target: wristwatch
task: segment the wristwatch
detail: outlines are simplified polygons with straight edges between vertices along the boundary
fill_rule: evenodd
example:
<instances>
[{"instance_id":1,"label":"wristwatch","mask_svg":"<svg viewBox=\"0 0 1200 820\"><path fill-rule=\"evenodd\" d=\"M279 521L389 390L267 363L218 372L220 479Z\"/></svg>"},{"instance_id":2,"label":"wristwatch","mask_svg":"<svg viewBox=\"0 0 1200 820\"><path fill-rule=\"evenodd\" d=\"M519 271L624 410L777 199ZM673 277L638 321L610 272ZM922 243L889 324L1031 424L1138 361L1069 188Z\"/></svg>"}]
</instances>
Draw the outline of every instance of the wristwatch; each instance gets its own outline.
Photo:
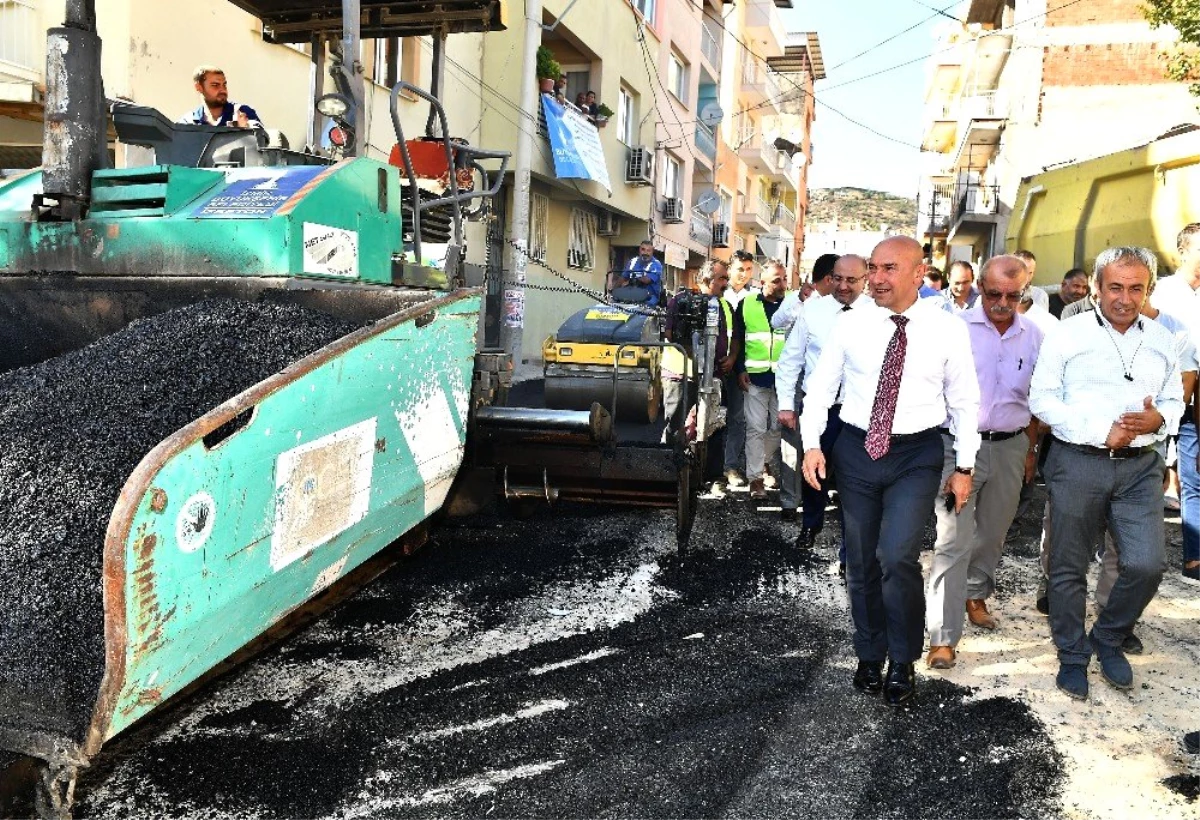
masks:
<instances>
[{"instance_id":1,"label":"wristwatch","mask_svg":"<svg viewBox=\"0 0 1200 820\"><path fill-rule=\"evenodd\" d=\"M957 473L973 477L974 472L974 468L958 467L957 465L954 469L954 472Z\"/></svg>"}]
</instances>

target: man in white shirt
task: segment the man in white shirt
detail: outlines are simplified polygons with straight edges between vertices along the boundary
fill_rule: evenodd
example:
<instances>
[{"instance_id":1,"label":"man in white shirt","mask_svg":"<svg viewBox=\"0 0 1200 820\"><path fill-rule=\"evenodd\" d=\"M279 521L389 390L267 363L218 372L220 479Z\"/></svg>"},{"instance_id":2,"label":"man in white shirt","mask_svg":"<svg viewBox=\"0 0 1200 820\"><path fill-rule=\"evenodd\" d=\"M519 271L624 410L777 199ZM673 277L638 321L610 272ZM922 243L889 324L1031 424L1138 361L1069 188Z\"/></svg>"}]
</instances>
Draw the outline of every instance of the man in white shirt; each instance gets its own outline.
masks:
<instances>
[{"instance_id":1,"label":"man in white shirt","mask_svg":"<svg viewBox=\"0 0 1200 820\"><path fill-rule=\"evenodd\" d=\"M863 294L867 277L867 262L862 257L850 254L840 257L835 264L830 278L834 286L830 297L810 300L789 335L776 369L776 384L779 406L779 420L784 430L785 442L797 451L802 451L798 427L798 408L802 410L802 396L808 391L808 379L814 371L824 345L838 318L855 307L874 304L869 296ZM811 551L823 526L824 513L829 501L828 486L830 482L826 479L819 490L802 481L800 486L803 511L802 529L796 545L803 551ZM840 417L841 403L837 400L828 411L827 425L820 439L820 449L828 457L842 425ZM844 541L839 550L839 564L844 574ZM805 378L798 386L802 372Z\"/></svg>"},{"instance_id":2,"label":"man in white shirt","mask_svg":"<svg viewBox=\"0 0 1200 820\"><path fill-rule=\"evenodd\" d=\"M1182 229L1177 238L1181 264L1175 274L1161 279L1151 298L1154 305L1179 319L1188 328L1193 346L1200 344L1200 223L1192 223ZM1180 422L1178 443L1181 514L1183 537L1183 575L1186 580L1200 581L1200 476L1197 466L1200 449L1198 444L1196 419L1188 411ZM1193 397L1185 395L1185 402L1190 408Z\"/></svg>"},{"instance_id":3,"label":"man in white shirt","mask_svg":"<svg viewBox=\"0 0 1200 820\"><path fill-rule=\"evenodd\" d=\"M745 394L738 385L736 375L731 373L723 378L722 387L727 409L724 454L724 473L728 487L741 487L747 485L745 448L746 430L744 403ZM760 292L751 285L755 281L756 267L753 255L743 251L735 251L732 263L730 285L723 297L734 312L745 297Z\"/></svg>"},{"instance_id":4,"label":"man in white shirt","mask_svg":"<svg viewBox=\"0 0 1200 820\"><path fill-rule=\"evenodd\" d=\"M1075 700L1089 697L1087 670L1093 652L1098 656L1103 677L1117 689L1131 689L1134 675L1121 647L1157 590L1165 565L1162 489L1165 466L1161 449L1183 413L1183 390L1176 339L1165 327L1140 315L1141 307L1155 286L1157 263L1154 253L1144 248L1116 247L1101 252L1094 263L1098 310L1062 323L1044 341L1031 385L1030 410L1050 428L1055 440L1043 471L1050 500L1050 549L1049 621L1060 664L1055 685ZM1106 521L1120 555L1120 574L1089 635L1084 630L1088 564Z\"/></svg>"},{"instance_id":5,"label":"man in white shirt","mask_svg":"<svg viewBox=\"0 0 1200 820\"><path fill-rule=\"evenodd\" d=\"M783 303L772 317L771 322L773 329L789 331L801 313L802 305L806 306L815 301L830 295L835 288L835 284L831 277L839 257L835 254L824 254L815 261L812 271L811 295L805 297L802 290L789 292L785 297Z\"/></svg>"},{"instance_id":6,"label":"man in white shirt","mask_svg":"<svg viewBox=\"0 0 1200 820\"><path fill-rule=\"evenodd\" d=\"M854 624L854 647L859 663L852 681L857 688L871 693L882 691L887 705L906 705L915 699L915 664L924 647L924 596L919 554L926 521L939 494L950 495L957 511L961 511L971 493L973 465L981 439L976 428L980 398L966 325L940 308L918 305L918 292L925 270L921 245L909 237L891 237L875 247L867 270L875 309L850 310L836 325L810 379L800 426L804 445L803 478L816 489L826 477L826 458L819 445L830 410L842 388L842 428L829 459L837 472L846 527L847 581ZM956 465L945 485L940 480L944 451L939 429L948 418L955 433ZM890 660L885 682L883 660Z\"/></svg>"}]
</instances>

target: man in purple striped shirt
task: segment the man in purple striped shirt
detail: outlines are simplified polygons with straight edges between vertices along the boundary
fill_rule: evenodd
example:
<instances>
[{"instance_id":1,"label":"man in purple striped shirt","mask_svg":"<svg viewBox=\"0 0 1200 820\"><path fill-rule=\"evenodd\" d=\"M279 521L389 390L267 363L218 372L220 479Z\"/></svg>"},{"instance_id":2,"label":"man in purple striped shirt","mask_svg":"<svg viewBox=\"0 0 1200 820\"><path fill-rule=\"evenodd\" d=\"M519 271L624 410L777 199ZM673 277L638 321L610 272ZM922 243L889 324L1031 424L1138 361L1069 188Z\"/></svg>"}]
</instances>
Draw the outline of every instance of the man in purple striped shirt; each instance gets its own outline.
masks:
<instances>
[{"instance_id":1,"label":"man in purple striped shirt","mask_svg":"<svg viewBox=\"0 0 1200 820\"><path fill-rule=\"evenodd\" d=\"M926 622L930 643L927 664L934 669L954 666L957 644L962 635L964 608L974 626L993 630L997 623L985 605L995 588L995 575L1008 529L1016 513L1022 483L1032 479L1037 459L1037 421L1032 418L1028 403L1030 382L1043 337L1042 331L1017 312L1028 274L1024 261L1014 255L990 258L981 271L979 304L956 315L966 321L981 395L978 428L983 442L976 458L972 495L959 514L949 504L936 504L937 538L929 582ZM955 466L952 429L943 429L945 456L943 482Z\"/></svg>"}]
</instances>

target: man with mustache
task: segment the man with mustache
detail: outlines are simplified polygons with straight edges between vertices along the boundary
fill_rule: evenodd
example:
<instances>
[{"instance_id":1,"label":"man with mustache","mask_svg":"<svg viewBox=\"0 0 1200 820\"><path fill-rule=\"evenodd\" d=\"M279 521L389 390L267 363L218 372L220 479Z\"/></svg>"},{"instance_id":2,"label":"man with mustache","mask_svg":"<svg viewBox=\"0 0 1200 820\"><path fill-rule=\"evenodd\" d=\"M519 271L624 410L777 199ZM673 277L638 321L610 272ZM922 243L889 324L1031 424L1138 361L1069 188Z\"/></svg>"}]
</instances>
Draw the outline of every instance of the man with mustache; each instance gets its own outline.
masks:
<instances>
[{"instance_id":1,"label":"man with mustache","mask_svg":"<svg viewBox=\"0 0 1200 820\"><path fill-rule=\"evenodd\" d=\"M1031 417L1028 401L1029 387L1043 337L1041 329L1018 314L1027 272L1024 262L1016 256L1000 256L991 259L981 268L979 305L957 315L966 322L981 396L978 429L982 441L976 459L971 498L958 514L945 504L936 504L937 536L928 585L926 623L931 648L925 660L931 668L950 668L956 661L956 647L962 635L964 608L974 626L994 630L996 623L985 603L995 590L995 575L1009 527L1015 517L1022 484L1032 481L1037 461L1037 421ZM955 466L954 438L950 429L942 430L945 450L942 481L948 480Z\"/></svg>"}]
</instances>

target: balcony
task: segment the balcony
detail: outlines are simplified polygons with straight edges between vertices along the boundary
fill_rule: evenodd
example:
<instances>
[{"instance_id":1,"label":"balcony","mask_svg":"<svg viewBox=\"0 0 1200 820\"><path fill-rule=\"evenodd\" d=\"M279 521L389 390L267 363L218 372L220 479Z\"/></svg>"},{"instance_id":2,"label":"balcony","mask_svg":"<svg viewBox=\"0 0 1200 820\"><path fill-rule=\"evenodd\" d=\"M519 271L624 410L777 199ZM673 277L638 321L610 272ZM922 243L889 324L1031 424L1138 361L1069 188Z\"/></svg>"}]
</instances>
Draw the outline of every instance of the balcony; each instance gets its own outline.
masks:
<instances>
[{"instance_id":1,"label":"balcony","mask_svg":"<svg viewBox=\"0 0 1200 820\"><path fill-rule=\"evenodd\" d=\"M741 92L745 105L749 108L771 106L778 113L782 94L777 75L747 51L743 56L741 68Z\"/></svg>"},{"instance_id":2,"label":"balcony","mask_svg":"<svg viewBox=\"0 0 1200 820\"><path fill-rule=\"evenodd\" d=\"M751 173L765 176L786 178L786 173L789 163L787 156L763 140L760 134L743 143L738 150L738 155L746 164Z\"/></svg>"},{"instance_id":3,"label":"balcony","mask_svg":"<svg viewBox=\"0 0 1200 820\"><path fill-rule=\"evenodd\" d=\"M946 153L954 147L958 128L958 116L956 104L952 102L943 103L935 101L927 105L924 114L924 126L921 146L922 150L940 153Z\"/></svg>"},{"instance_id":4,"label":"balcony","mask_svg":"<svg viewBox=\"0 0 1200 820\"><path fill-rule=\"evenodd\" d=\"M794 236L796 228L796 217L792 210L782 204L776 205L773 222L784 232Z\"/></svg>"},{"instance_id":5,"label":"balcony","mask_svg":"<svg viewBox=\"0 0 1200 820\"><path fill-rule=\"evenodd\" d=\"M0 0L0 82L9 79L14 79L32 82L40 81L44 66L43 50L44 32L40 30L38 10L33 0Z\"/></svg>"},{"instance_id":6,"label":"balcony","mask_svg":"<svg viewBox=\"0 0 1200 820\"><path fill-rule=\"evenodd\" d=\"M709 217L699 213L694 212L691 216L689 228L689 238L707 248L713 244L713 236L712 225Z\"/></svg>"},{"instance_id":7,"label":"balcony","mask_svg":"<svg viewBox=\"0 0 1200 820\"><path fill-rule=\"evenodd\" d=\"M928 193L921 196L919 205L918 228L927 237L945 237L949 231L954 208L958 199L957 190L959 186L952 182L934 184Z\"/></svg>"},{"instance_id":8,"label":"balcony","mask_svg":"<svg viewBox=\"0 0 1200 820\"><path fill-rule=\"evenodd\" d=\"M745 4L744 30L748 38L767 41L769 53L763 56L772 56L782 53L787 41L787 32L776 4L767 0L752 0Z\"/></svg>"},{"instance_id":9,"label":"balcony","mask_svg":"<svg viewBox=\"0 0 1200 820\"><path fill-rule=\"evenodd\" d=\"M735 226L740 230L750 231L761 234L770 231L773 225L773 206L761 197L754 199L743 194L738 196L739 206L735 218Z\"/></svg>"},{"instance_id":10,"label":"balcony","mask_svg":"<svg viewBox=\"0 0 1200 820\"><path fill-rule=\"evenodd\" d=\"M1000 207L999 186L976 183L965 183L959 185L956 192L958 195L951 220L951 228L947 236L947 242L951 244L975 244L981 241L990 241L999 220Z\"/></svg>"},{"instance_id":11,"label":"balcony","mask_svg":"<svg viewBox=\"0 0 1200 820\"><path fill-rule=\"evenodd\" d=\"M1006 97L993 91L962 98L958 108L959 122L957 148L952 166L955 170L982 169L989 163L994 155L1006 122L1008 109Z\"/></svg>"},{"instance_id":12,"label":"balcony","mask_svg":"<svg viewBox=\"0 0 1200 820\"><path fill-rule=\"evenodd\" d=\"M707 21L702 24L701 37L701 53L716 77L722 69L722 49L720 35L715 32Z\"/></svg>"}]
</instances>

